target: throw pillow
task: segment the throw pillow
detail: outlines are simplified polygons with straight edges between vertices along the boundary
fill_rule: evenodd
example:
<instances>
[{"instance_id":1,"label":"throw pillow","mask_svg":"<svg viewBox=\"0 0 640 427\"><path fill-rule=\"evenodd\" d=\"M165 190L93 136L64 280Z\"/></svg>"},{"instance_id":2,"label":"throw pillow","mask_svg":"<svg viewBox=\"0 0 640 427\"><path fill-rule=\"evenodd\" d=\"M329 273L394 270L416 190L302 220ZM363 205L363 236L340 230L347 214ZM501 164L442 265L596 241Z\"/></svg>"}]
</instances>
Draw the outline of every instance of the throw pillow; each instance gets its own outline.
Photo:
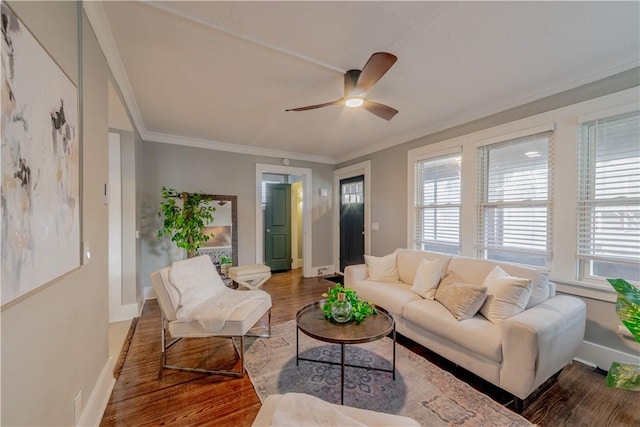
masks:
<instances>
[{"instance_id":1,"label":"throw pillow","mask_svg":"<svg viewBox=\"0 0 640 427\"><path fill-rule=\"evenodd\" d=\"M487 288L483 286L479 286L460 282L455 282L439 286L436 292L435 299L446 307L454 316L458 321L468 319L474 316L478 311L484 302L486 297Z\"/></svg>"},{"instance_id":2,"label":"throw pillow","mask_svg":"<svg viewBox=\"0 0 640 427\"><path fill-rule=\"evenodd\" d=\"M487 295L486 300L480 310L481 314L493 323L497 324L508 318L524 311L531 294L531 280L523 278L512 277L497 265L485 278L483 284L487 289Z\"/></svg>"},{"instance_id":3,"label":"throw pillow","mask_svg":"<svg viewBox=\"0 0 640 427\"><path fill-rule=\"evenodd\" d=\"M423 258L419 264L411 290L415 293L426 299L433 300L435 299L436 290L440 281L441 267L440 260L430 261Z\"/></svg>"},{"instance_id":4,"label":"throw pillow","mask_svg":"<svg viewBox=\"0 0 640 427\"><path fill-rule=\"evenodd\" d=\"M376 281L387 282L399 282L398 274L396 266L396 252L383 257L378 257L367 255L364 256L366 265L367 265L369 279Z\"/></svg>"}]
</instances>

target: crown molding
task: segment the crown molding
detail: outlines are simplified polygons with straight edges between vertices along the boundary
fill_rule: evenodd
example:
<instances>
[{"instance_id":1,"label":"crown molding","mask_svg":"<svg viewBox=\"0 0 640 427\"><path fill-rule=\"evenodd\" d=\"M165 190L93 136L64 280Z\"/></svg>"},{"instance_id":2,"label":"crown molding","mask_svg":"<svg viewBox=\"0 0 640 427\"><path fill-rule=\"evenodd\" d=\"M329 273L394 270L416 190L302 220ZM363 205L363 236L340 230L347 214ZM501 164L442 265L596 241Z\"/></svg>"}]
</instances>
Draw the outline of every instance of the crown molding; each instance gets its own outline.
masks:
<instances>
[{"instance_id":1,"label":"crown molding","mask_svg":"<svg viewBox=\"0 0 640 427\"><path fill-rule=\"evenodd\" d=\"M145 134L141 134L142 139L146 141L171 144L199 148L259 156L283 158L333 165L337 163L334 158L316 155L312 155L248 146L221 142L203 139L172 135L154 132L145 132Z\"/></svg>"},{"instance_id":2,"label":"crown molding","mask_svg":"<svg viewBox=\"0 0 640 427\"><path fill-rule=\"evenodd\" d=\"M109 25L102 7L102 2L96 1L83 1L83 8L105 57L116 83L119 87L135 126L139 133L143 135L147 132L131 86L125 70Z\"/></svg>"},{"instance_id":3,"label":"crown molding","mask_svg":"<svg viewBox=\"0 0 640 427\"><path fill-rule=\"evenodd\" d=\"M336 164L339 164L353 160L421 138L471 123L495 115L517 108L575 89L636 69L640 64L637 60L610 69L604 72L593 74L587 78L576 80L564 85L556 87L546 91L501 105L447 121L436 126L428 126L406 134L375 144L370 145L362 149L353 151L337 157Z\"/></svg>"}]
</instances>

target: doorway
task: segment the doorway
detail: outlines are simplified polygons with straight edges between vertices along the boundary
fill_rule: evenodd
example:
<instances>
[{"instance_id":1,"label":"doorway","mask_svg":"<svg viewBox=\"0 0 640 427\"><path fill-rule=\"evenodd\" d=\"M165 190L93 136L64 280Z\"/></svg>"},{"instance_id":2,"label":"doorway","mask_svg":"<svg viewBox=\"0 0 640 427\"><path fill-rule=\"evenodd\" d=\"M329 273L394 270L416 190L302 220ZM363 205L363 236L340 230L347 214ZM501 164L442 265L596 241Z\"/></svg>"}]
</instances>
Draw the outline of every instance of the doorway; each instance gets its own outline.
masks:
<instances>
[{"instance_id":1,"label":"doorway","mask_svg":"<svg viewBox=\"0 0 640 427\"><path fill-rule=\"evenodd\" d=\"M347 248L342 248L342 243L341 228L348 228L346 227L341 227L342 187L341 182L352 178L359 177L355 180L362 180L362 226L358 225L350 229L352 233L357 228L360 233L358 240L363 239L361 252L364 254L369 254L371 249L371 229L370 225L371 211L371 161L364 161L334 171L334 206L337 206L333 210L334 214L333 225L334 245L333 250L334 266L335 272L343 272L346 265L351 265L342 262L343 252L350 250Z\"/></svg>"},{"instance_id":2,"label":"doorway","mask_svg":"<svg viewBox=\"0 0 640 427\"><path fill-rule=\"evenodd\" d=\"M309 202L312 186L312 170L308 168L301 168L257 163L256 168L256 221L255 236L256 246L255 250L256 258L256 263L260 264L265 263L264 231L265 217L265 201L263 196L265 192L263 185L263 176L266 174L276 174L296 176L297 180L301 182L299 204L296 204L296 209L302 212L301 226L299 231L300 239L302 248L294 253L294 258L302 258L302 271L303 277L312 277L316 275L312 270L312 248L311 207Z\"/></svg>"},{"instance_id":3,"label":"doorway","mask_svg":"<svg viewBox=\"0 0 640 427\"><path fill-rule=\"evenodd\" d=\"M265 183L264 237L264 244L265 248L264 252L265 264L271 268L271 271L281 271L290 270L292 266L292 244L291 185L287 183Z\"/></svg>"},{"instance_id":4,"label":"doorway","mask_svg":"<svg viewBox=\"0 0 640 427\"><path fill-rule=\"evenodd\" d=\"M345 266L360 264L364 263L364 243L365 239L364 232L364 174L353 177L340 180L340 203L339 207L340 213L339 227L340 233L340 271L344 271Z\"/></svg>"}]
</instances>

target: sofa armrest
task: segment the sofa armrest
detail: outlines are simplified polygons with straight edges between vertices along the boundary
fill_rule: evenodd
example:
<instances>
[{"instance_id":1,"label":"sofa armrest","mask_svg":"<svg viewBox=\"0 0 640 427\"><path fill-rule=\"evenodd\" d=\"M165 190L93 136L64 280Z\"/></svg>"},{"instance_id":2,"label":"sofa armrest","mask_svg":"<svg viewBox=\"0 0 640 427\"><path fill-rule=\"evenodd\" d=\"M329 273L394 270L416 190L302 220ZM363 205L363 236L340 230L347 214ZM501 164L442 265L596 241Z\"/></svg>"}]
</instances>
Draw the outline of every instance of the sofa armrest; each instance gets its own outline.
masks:
<instances>
[{"instance_id":1,"label":"sofa armrest","mask_svg":"<svg viewBox=\"0 0 640 427\"><path fill-rule=\"evenodd\" d=\"M503 364L500 377L501 387L523 400L539 386L573 360L574 356L584 337L586 322L586 305L581 299L563 295L554 297L504 321L502 327Z\"/></svg>"},{"instance_id":2,"label":"sofa armrest","mask_svg":"<svg viewBox=\"0 0 640 427\"><path fill-rule=\"evenodd\" d=\"M368 273L366 264L361 264L357 265L351 265L346 267L344 271L344 287L351 287L356 281L364 280L368 277Z\"/></svg>"}]
</instances>

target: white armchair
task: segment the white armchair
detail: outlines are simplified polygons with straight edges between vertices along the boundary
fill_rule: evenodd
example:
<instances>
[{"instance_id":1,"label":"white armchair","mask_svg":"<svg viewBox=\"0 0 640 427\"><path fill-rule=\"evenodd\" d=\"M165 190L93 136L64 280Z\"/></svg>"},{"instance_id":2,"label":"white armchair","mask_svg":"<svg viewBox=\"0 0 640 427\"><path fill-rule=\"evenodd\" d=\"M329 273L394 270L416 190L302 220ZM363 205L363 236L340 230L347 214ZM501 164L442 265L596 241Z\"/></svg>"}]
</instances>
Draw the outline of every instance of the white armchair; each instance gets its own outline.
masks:
<instances>
[{"instance_id":1,"label":"white armchair","mask_svg":"<svg viewBox=\"0 0 640 427\"><path fill-rule=\"evenodd\" d=\"M208 256L204 255L175 263L171 266L151 273L151 279L161 311L162 369L176 369L194 372L239 376L244 375L244 338L252 327L266 314L268 314L268 332L259 336L268 337L270 333L271 301L270 295L263 291L239 291L230 289L225 286ZM207 337L240 338L239 354L241 367L240 371L194 368L167 364L167 350L183 338L205 338ZM171 341L167 344L167 334L171 337Z\"/></svg>"}]
</instances>

